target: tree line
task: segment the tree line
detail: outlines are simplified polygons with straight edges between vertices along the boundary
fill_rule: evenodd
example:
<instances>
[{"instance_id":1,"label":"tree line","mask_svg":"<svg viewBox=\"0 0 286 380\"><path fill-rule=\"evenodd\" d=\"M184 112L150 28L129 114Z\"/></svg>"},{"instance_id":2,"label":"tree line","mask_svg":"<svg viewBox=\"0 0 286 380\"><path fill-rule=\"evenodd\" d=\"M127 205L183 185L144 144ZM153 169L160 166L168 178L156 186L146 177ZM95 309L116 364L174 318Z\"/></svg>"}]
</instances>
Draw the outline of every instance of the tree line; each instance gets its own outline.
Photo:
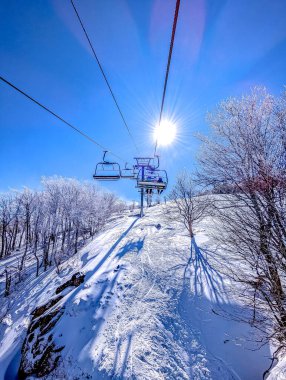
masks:
<instances>
[{"instance_id":1,"label":"tree line","mask_svg":"<svg viewBox=\"0 0 286 380\"><path fill-rule=\"evenodd\" d=\"M2 270L0 274L6 277L5 296L9 295L13 278L20 282L27 266L31 270L29 262L33 262L32 268L37 277L41 271L46 271L49 267L54 265L60 271L61 265L65 259L77 253L78 249L90 238L100 231L111 216L124 210L127 206L119 198L93 184L80 182L76 180L59 177L42 178L43 189L39 191L33 191L26 188L22 191L12 191L0 195L0 259L15 257L12 265L7 264Z\"/></svg>"}]
</instances>

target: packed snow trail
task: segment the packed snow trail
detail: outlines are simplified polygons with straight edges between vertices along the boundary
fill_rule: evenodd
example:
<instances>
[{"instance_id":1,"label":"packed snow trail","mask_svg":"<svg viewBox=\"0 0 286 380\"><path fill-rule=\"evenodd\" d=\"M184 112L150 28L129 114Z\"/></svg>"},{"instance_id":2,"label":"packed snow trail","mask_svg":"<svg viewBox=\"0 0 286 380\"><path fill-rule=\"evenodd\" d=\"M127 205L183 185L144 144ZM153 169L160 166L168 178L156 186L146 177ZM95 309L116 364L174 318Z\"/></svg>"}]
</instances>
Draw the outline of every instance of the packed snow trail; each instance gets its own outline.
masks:
<instances>
[{"instance_id":1,"label":"packed snow trail","mask_svg":"<svg viewBox=\"0 0 286 380\"><path fill-rule=\"evenodd\" d=\"M85 281L82 285L69 293L63 300L65 311L53 332L57 344L65 347L61 354L63 359L54 376L71 379L78 378L106 379L171 380L197 379L229 380L233 379L250 380L261 379L264 371L268 366L269 349L265 346L262 350L250 351L254 347L246 343L252 332L250 328L237 322L225 319L215 313L216 307L235 308L243 311L243 307L233 303L226 295L233 285L225 280L213 264L217 259L210 260L209 243L205 230L212 224L205 221L196 232L196 239L193 243L193 251L190 257L190 240L183 228L175 222L171 225L162 219L161 208L157 206L147 210L145 218L124 217L110 225L110 228L96 238L78 253L77 266L73 271L80 269L86 274ZM66 270L70 275L73 270Z\"/></svg>"}]
</instances>

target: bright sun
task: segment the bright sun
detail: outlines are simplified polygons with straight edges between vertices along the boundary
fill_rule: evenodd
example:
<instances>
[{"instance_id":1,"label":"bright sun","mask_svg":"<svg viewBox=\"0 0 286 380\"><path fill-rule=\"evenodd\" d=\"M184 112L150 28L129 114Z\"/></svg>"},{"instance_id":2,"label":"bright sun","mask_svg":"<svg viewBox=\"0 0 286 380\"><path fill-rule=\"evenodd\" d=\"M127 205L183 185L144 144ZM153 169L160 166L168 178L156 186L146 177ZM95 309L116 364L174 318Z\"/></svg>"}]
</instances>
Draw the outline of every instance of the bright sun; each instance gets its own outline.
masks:
<instances>
[{"instance_id":1,"label":"bright sun","mask_svg":"<svg viewBox=\"0 0 286 380\"><path fill-rule=\"evenodd\" d=\"M175 124L168 120L162 120L160 125L157 125L154 131L154 140L157 141L158 145L164 146L169 145L173 142L176 137L177 129Z\"/></svg>"}]
</instances>

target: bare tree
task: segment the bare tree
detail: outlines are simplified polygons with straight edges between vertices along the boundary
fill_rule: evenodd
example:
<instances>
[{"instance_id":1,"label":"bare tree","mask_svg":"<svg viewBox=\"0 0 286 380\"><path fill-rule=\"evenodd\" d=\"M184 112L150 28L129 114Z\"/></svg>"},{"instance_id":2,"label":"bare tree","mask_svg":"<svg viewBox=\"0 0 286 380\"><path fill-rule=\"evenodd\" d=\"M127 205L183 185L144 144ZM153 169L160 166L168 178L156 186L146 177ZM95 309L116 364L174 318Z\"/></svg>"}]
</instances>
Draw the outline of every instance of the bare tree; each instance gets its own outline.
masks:
<instances>
[{"instance_id":1,"label":"bare tree","mask_svg":"<svg viewBox=\"0 0 286 380\"><path fill-rule=\"evenodd\" d=\"M181 222L186 228L192 240L194 236L194 225L202 220L208 214L210 202L207 195L200 196L200 190L196 181L186 172L182 172L177 178L176 183L169 195L169 201L166 205L166 213L172 219Z\"/></svg>"},{"instance_id":2,"label":"bare tree","mask_svg":"<svg viewBox=\"0 0 286 380\"><path fill-rule=\"evenodd\" d=\"M27 189L0 195L0 261L10 255L15 255L14 266L9 265L1 274L6 278L6 289L4 293L8 296L11 292L14 283L23 279L32 273L39 276L41 268L46 271L51 265L56 265L58 273L61 269L61 265L64 260L78 252L79 248L85 244L88 238L92 238L95 234L101 230L112 215L117 215L123 212L127 206L113 194L105 191L94 184L88 183L81 183L77 180L58 177L42 178L43 190L37 192Z\"/></svg>"},{"instance_id":3,"label":"bare tree","mask_svg":"<svg viewBox=\"0 0 286 380\"><path fill-rule=\"evenodd\" d=\"M14 239L10 239L8 238L11 237L11 224L13 220L14 216L14 204L13 199L10 194L3 194L1 198L0 199L0 224L1 242L0 259L3 257L10 255L11 245L9 241Z\"/></svg>"},{"instance_id":4,"label":"bare tree","mask_svg":"<svg viewBox=\"0 0 286 380\"><path fill-rule=\"evenodd\" d=\"M23 228L25 232L25 248L21 258L20 265L19 270L20 268L20 272L23 270L28 250L32 243L32 239L33 239L31 226L32 216L36 208L35 198L35 194L31 191L29 189L25 189L20 199L20 202L24 218L24 224Z\"/></svg>"},{"instance_id":5,"label":"bare tree","mask_svg":"<svg viewBox=\"0 0 286 380\"><path fill-rule=\"evenodd\" d=\"M286 116L286 93L277 98L267 93L265 89L255 88L250 95L239 99L231 99L221 103L216 111L208 116L214 135L210 138L201 137L204 144L200 160L202 168L201 177L211 189L228 189L227 194L218 196L214 204L216 209L218 224L216 236L224 247L234 258L226 269L241 286L244 301L248 301L254 311L250 322L260 328L280 346L286 346L286 300L285 296L286 254Z\"/></svg>"}]
</instances>

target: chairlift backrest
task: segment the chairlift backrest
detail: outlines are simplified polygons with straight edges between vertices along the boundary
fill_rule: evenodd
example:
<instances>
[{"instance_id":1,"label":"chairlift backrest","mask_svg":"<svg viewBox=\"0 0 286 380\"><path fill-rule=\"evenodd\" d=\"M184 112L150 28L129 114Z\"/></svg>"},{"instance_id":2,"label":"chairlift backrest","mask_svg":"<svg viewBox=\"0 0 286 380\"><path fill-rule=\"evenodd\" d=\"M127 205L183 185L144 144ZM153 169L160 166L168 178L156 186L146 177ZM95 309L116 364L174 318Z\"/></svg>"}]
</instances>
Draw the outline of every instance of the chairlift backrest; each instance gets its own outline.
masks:
<instances>
[{"instance_id":1,"label":"chairlift backrest","mask_svg":"<svg viewBox=\"0 0 286 380\"><path fill-rule=\"evenodd\" d=\"M121 168L121 178L126 179L135 179L137 178L136 173L134 167L132 168L128 168L127 165L128 165L126 162L124 170L123 168L122 170Z\"/></svg>"},{"instance_id":2,"label":"chairlift backrest","mask_svg":"<svg viewBox=\"0 0 286 380\"><path fill-rule=\"evenodd\" d=\"M135 179L137 178L135 173L133 169L122 169L121 172L121 178L126 179Z\"/></svg>"},{"instance_id":3,"label":"chairlift backrest","mask_svg":"<svg viewBox=\"0 0 286 380\"><path fill-rule=\"evenodd\" d=\"M97 163L93 177L94 179L102 181L110 181L119 180L121 177L121 172L120 165L116 162L110 162L105 159L106 153L107 153L105 150L103 157L103 161L98 163Z\"/></svg>"}]
</instances>

